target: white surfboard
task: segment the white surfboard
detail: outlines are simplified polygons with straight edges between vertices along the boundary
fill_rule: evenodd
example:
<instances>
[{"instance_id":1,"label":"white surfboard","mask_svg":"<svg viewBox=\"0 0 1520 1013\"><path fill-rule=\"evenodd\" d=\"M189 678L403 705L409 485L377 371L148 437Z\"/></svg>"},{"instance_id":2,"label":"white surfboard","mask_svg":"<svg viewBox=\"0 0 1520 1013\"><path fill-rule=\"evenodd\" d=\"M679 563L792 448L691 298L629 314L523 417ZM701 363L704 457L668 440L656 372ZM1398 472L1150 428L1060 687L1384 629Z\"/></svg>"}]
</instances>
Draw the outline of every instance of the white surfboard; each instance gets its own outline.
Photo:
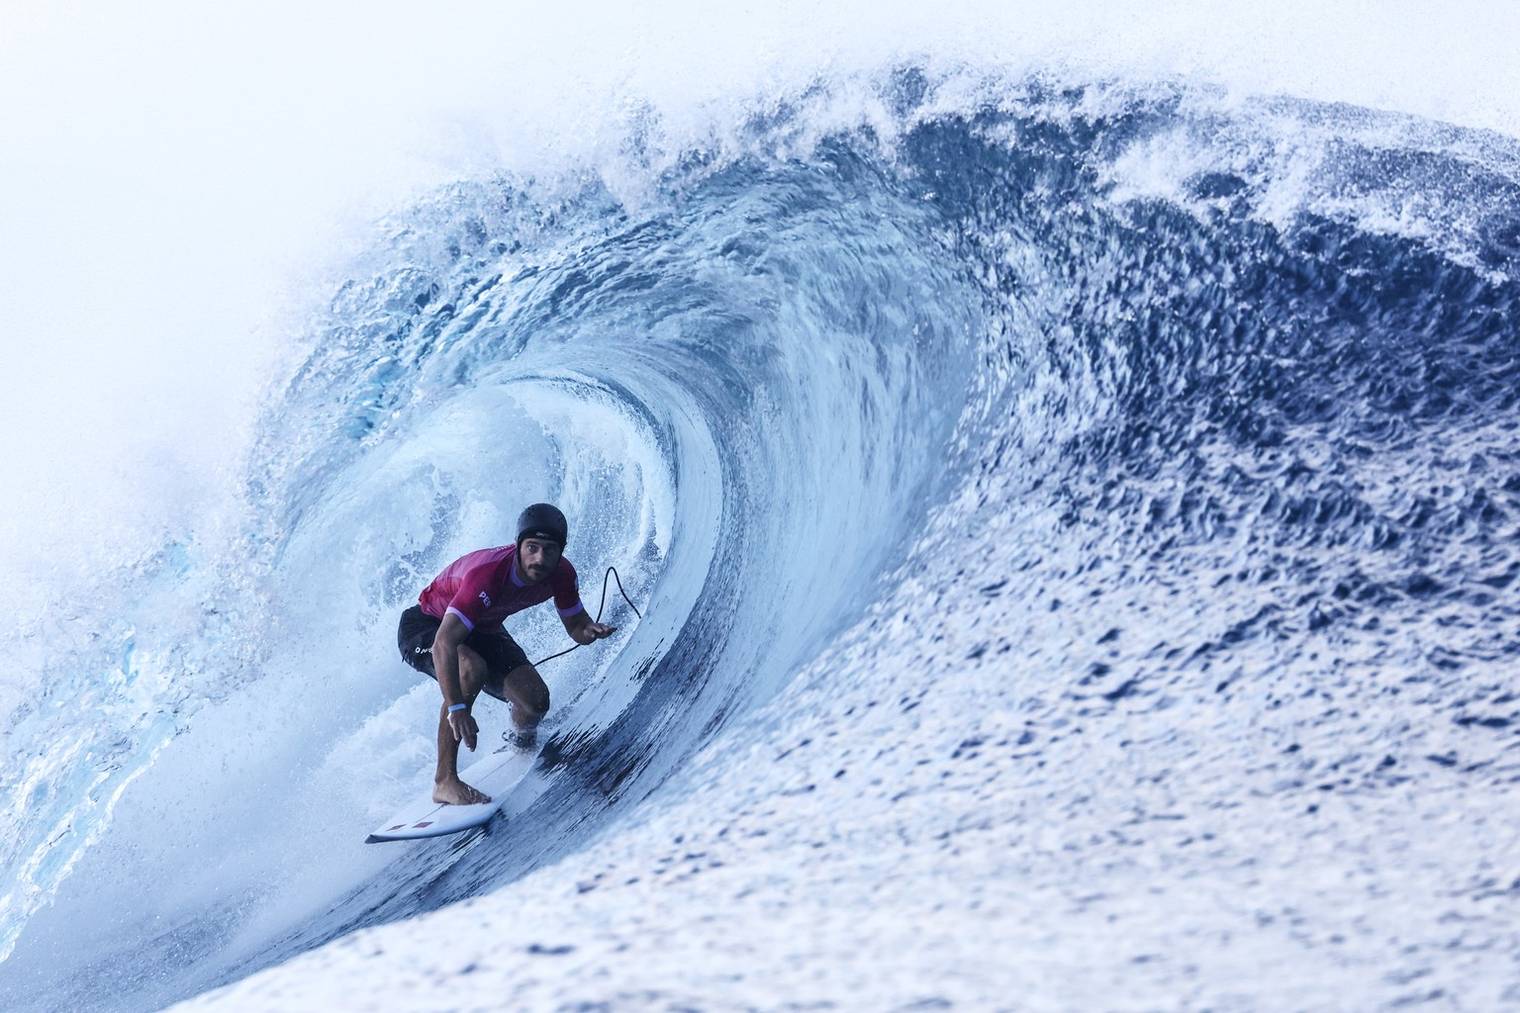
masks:
<instances>
[{"instance_id":1,"label":"white surfboard","mask_svg":"<svg viewBox=\"0 0 1520 1013\"><path fill-rule=\"evenodd\" d=\"M489 803L463 805L442 804L432 801L432 786L395 814L366 838L366 844L419 839L449 835L479 826L489 821L505 800L510 791L531 769L537 757L537 749L520 749L509 745L483 758L460 773L460 778L491 798Z\"/></svg>"}]
</instances>

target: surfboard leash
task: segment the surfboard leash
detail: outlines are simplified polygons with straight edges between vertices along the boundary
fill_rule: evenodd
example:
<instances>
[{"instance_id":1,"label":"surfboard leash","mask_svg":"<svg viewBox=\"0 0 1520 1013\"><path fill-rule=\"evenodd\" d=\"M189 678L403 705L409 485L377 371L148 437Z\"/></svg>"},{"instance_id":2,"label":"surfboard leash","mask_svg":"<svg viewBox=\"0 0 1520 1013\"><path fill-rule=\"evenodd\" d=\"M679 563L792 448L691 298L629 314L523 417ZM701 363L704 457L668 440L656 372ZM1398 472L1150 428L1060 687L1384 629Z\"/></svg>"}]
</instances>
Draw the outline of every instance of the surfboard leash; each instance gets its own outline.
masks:
<instances>
[{"instance_id":1,"label":"surfboard leash","mask_svg":"<svg viewBox=\"0 0 1520 1013\"><path fill-rule=\"evenodd\" d=\"M609 577L616 580L619 593L640 620L643 616L625 592L620 577L614 566L609 566L604 576L601 598L596 616L593 621L600 622L602 613L606 605ZM539 661L533 663L535 667L549 661L567 654L584 645L577 643L572 647L560 652L550 655Z\"/></svg>"}]
</instances>

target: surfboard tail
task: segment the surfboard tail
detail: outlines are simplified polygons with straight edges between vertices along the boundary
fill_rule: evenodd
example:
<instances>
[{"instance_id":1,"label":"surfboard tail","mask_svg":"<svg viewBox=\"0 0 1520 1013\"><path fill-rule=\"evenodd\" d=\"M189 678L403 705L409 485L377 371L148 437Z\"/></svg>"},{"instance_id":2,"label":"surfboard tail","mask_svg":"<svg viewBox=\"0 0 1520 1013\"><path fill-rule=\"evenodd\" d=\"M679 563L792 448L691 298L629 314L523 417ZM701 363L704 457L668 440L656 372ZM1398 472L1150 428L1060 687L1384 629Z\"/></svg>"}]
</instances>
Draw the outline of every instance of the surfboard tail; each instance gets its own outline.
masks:
<instances>
[{"instance_id":1,"label":"surfboard tail","mask_svg":"<svg viewBox=\"0 0 1520 1013\"><path fill-rule=\"evenodd\" d=\"M511 750L492 754L461 772L472 784L493 798L490 803L457 805L434 802L431 789L429 785L412 801L368 836L364 843L383 843L445 836L473 829L487 823L498 810L513 789L531 770L536 760L536 751Z\"/></svg>"}]
</instances>

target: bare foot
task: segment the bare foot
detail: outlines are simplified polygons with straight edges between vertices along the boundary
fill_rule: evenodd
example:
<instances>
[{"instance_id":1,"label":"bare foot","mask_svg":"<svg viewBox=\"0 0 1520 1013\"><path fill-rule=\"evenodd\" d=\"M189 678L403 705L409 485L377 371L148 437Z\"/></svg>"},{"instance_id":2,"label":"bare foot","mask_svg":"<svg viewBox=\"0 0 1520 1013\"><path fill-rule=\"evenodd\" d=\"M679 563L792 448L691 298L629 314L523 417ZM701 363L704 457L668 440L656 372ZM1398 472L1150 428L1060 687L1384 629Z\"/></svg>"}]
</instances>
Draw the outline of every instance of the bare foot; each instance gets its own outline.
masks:
<instances>
[{"instance_id":1,"label":"bare foot","mask_svg":"<svg viewBox=\"0 0 1520 1013\"><path fill-rule=\"evenodd\" d=\"M490 797L456 778L435 783L432 799L436 803L461 805L486 803L491 801Z\"/></svg>"},{"instance_id":2,"label":"bare foot","mask_svg":"<svg viewBox=\"0 0 1520 1013\"><path fill-rule=\"evenodd\" d=\"M535 747L537 740L537 725L524 729L514 728L506 734L509 744L519 749L529 749Z\"/></svg>"}]
</instances>

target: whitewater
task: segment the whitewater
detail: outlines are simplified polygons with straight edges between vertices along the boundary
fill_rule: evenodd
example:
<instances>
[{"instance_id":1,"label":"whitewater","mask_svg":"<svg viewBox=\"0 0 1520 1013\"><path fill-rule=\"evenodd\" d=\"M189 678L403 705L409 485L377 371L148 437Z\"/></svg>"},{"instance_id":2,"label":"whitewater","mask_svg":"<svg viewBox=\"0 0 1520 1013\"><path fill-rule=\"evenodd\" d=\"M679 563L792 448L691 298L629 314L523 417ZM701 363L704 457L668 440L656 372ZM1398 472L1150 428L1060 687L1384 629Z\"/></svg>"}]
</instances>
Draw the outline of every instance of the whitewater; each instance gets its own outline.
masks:
<instances>
[{"instance_id":1,"label":"whitewater","mask_svg":"<svg viewBox=\"0 0 1520 1013\"><path fill-rule=\"evenodd\" d=\"M1497 1008L1520 1001L1520 428L1520 74L1505 48L1520 27L1486 7L1288 5L1275 13L1179 2L1140 15L1109 5L827 9L508 12L465 6L422 20L391 4L360 20L238 5L211 27L175 6L85 15L17 7L4 35L3 314L15 388L4 409L14 475L0 547L13 647L1 687L0 1008L773 1009ZM541 668L552 695L540 759L485 834L366 846L365 835L430 781L439 690L397 657L398 614L457 555L510 541L518 510L543 499L563 508L588 609L615 565L641 619L610 589L603 614L620 632ZM571 645L546 607L507 622L532 659ZM484 750L499 746L508 714L489 699L477 707Z\"/></svg>"}]
</instances>

